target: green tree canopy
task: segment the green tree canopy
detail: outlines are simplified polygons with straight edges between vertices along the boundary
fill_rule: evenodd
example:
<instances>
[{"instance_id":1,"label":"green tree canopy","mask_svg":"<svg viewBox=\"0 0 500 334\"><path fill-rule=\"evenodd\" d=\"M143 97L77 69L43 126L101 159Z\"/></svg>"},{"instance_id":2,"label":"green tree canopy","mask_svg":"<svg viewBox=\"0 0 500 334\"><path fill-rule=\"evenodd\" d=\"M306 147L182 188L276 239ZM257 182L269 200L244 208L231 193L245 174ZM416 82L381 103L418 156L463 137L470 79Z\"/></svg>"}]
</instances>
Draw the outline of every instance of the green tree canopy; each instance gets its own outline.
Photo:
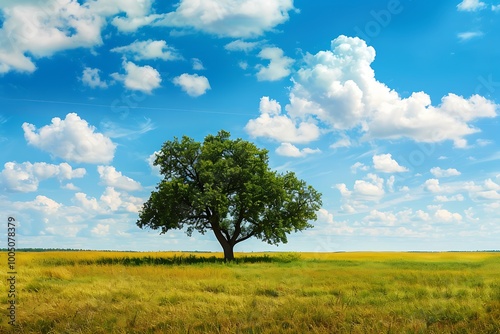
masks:
<instances>
[{"instance_id":1,"label":"green tree canopy","mask_svg":"<svg viewBox=\"0 0 500 334\"><path fill-rule=\"evenodd\" d=\"M186 136L165 142L155 160L154 165L159 167L163 177L140 212L137 224L140 228L148 227L159 231L161 235L172 229L186 229L189 237L195 230L202 234L212 230L223 249L225 260L230 261L234 259L233 249L235 245L252 237L260 239L270 244L287 243L287 234L313 227L309 222L316 219L316 212L321 206L321 194L291 173L280 174L269 169L267 150L258 148L252 143L241 139L231 140L229 132L221 131L216 136L208 135L202 144Z\"/></svg>"}]
</instances>

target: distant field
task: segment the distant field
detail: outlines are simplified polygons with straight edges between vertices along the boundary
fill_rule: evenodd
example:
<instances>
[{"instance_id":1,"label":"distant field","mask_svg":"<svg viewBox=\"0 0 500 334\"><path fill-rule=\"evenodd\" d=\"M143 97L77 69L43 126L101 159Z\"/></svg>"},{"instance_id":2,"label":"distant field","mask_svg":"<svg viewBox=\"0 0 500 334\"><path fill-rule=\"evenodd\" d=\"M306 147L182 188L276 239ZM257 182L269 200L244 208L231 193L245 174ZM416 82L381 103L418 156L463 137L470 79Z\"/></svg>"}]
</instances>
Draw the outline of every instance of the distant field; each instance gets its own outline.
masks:
<instances>
[{"instance_id":1,"label":"distant field","mask_svg":"<svg viewBox=\"0 0 500 334\"><path fill-rule=\"evenodd\" d=\"M224 264L219 259L221 254L199 253L49 252L17 253L17 328L7 325L6 252L0 252L2 282L0 294L1 306L0 333L291 333L500 333L500 253L256 253L236 254L239 263Z\"/></svg>"}]
</instances>

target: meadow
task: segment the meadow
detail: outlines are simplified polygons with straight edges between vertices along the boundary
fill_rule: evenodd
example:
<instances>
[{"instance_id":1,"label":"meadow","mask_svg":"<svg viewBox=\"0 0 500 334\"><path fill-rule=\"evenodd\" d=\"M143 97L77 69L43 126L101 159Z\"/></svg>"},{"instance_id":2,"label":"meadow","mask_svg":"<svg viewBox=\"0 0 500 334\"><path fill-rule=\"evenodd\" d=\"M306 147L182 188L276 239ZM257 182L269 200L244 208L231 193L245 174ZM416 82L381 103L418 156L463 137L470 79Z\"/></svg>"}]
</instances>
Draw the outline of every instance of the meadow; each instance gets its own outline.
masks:
<instances>
[{"instance_id":1,"label":"meadow","mask_svg":"<svg viewBox=\"0 0 500 334\"><path fill-rule=\"evenodd\" d=\"M277 253L254 253L236 254L237 262L223 263L222 254L200 253L195 254L164 252L147 253L117 252L17 252L17 295L16 328L8 325L6 270L2 270L0 333L257 333L500 333L500 253ZM6 252L0 254L0 265L7 267Z\"/></svg>"}]
</instances>

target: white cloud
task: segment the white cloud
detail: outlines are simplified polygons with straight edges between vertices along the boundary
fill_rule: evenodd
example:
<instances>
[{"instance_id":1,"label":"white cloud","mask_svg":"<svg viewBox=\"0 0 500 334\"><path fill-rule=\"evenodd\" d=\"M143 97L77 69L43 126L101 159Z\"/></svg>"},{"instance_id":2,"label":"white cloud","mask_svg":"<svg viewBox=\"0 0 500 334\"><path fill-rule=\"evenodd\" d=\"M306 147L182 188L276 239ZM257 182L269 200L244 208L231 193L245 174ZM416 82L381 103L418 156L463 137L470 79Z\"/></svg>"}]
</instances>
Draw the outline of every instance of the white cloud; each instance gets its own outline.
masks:
<instances>
[{"instance_id":1,"label":"white cloud","mask_svg":"<svg viewBox=\"0 0 500 334\"><path fill-rule=\"evenodd\" d=\"M367 181L363 180L356 180L354 184L354 193L367 200L377 200L381 198L385 193L384 188L384 180L376 175L371 173L367 175Z\"/></svg>"},{"instance_id":2,"label":"white cloud","mask_svg":"<svg viewBox=\"0 0 500 334\"><path fill-rule=\"evenodd\" d=\"M84 84L92 88L107 88L108 84L104 81L102 81L99 74L100 70L87 67L85 67L82 74L82 78L81 79Z\"/></svg>"},{"instance_id":3,"label":"white cloud","mask_svg":"<svg viewBox=\"0 0 500 334\"><path fill-rule=\"evenodd\" d=\"M394 192L394 188L395 178L392 174L386 181L386 183L387 187L390 192Z\"/></svg>"},{"instance_id":4,"label":"white cloud","mask_svg":"<svg viewBox=\"0 0 500 334\"><path fill-rule=\"evenodd\" d=\"M438 220L436 221L445 222L454 222L452 221L458 222L462 221L462 217L461 215L457 213L453 213L447 210L443 209L439 209L435 211L434 217Z\"/></svg>"},{"instance_id":5,"label":"white cloud","mask_svg":"<svg viewBox=\"0 0 500 334\"><path fill-rule=\"evenodd\" d=\"M270 115L279 115L281 112L281 105L276 100L272 99L271 99L267 96L263 96L260 101L259 109L262 113L266 113Z\"/></svg>"},{"instance_id":6,"label":"white cloud","mask_svg":"<svg viewBox=\"0 0 500 334\"><path fill-rule=\"evenodd\" d=\"M439 106L432 105L430 96L423 92L415 92L405 99L375 78L375 73L371 65L375 58L375 50L360 39L340 36L331 42L331 50L306 55L302 66L293 77L293 86L290 93L290 102L285 108L291 117L300 120L308 120L314 118L322 122L327 131L359 129L365 139L388 139L409 138L418 142L439 142L452 139L456 147L466 147L467 143L464 137L480 131L470 124L478 119L496 117L499 106L486 98L476 95L466 98L450 93L442 98Z\"/></svg>"},{"instance_id":7,"label":"white cloud","mask_svg":"<svg viewBox=\"0 0 500 334\"><path fill-rule=\"evenodd\" d=\"M162 40L153 40L149 39L145 41L136 41L127 46L117 47L110 50L113 52L122 53L128 55L132 55L134 60L138 61L143 60L161 59L165 61L182 59L182 58L176 49L172 47L167 45L166 41Z\"/></svg>"},{"instance_id":8,"label":"white cloud","mask_svg":"<svg viewBox=\"0 0 500 334\"><path fill-rule=\"evenodd\" d=\"M156 160L157 156L157 154L161 151L155 151L146 159L148 160L146 160L149 166L154 173L155 174L159 176L161 175L160 171L160 167L154 165L154 161Z\"/></svg>"},{"instance_id":9,"label":"white cloud","mask_svg":"<svg viewBox=\"0 0 500 334\"><path fill-rule=\"evenodd\" d=\"M290 68L294 61L291 58L284 56L284 53L282 49L275 47L269 47L262 49L258 56L258 57L262 59L271 60L267 66L259 65L255 67L260 71L256 74L258 81L274 81L279 80L288 76L291 72Z\"/></svg>"},{"instance_id":10,"label":"white cloud","mask_svg":"<svg viewBox=\"0 0 500 334\"><path fill-rule=\"evenodd\" d=\"M373 202L378 202L385 196L384 179L370 172L363 180L355 180L353 187L353 190L349 190L344 183L335 185L335 186L339 191L342 197L342 201L341 210L345 213L351 214L359 212L361 210L367 210L373 207Z\"/></svg>"},{"instance_id":11,"label":"white cloud","mask_svg":"<svg viewBox=\"0 0 500 334\"><path fill-rule=\"evenodd\" d=\"M317 215L317 220L320 222L324 222L329 224L333 224L334 223L333 214L331 213L327 210L323 208L322 208L318 210Z\"/></svg>"},{"instance_id":12,"label":"white cloud","mask_svg":"<svg viewBox=\"0 0 500 334\"><path fill-rule=\"evenodd\" d=\"M224 48L229 51L242 51L246 53L253 50L254 49L261 43L257 42L249 42L239 39L234 41L233 41L225 45Z\"/></svg>"},{"instance_id":13,"label":"white cloud","mask_svg":"<svg viewBox=\"0 0 500 334\"><path fill-rule=\"evenodd\" d=\"M159 72L155 69L148 65L142 66L137 65L129 61L122 64L126 72L126 74L113 73L112 76L115 80L124 82L124 84L127 89L140 91L149 94L155 89L159 87L162 80Z\"/></svg>"},{"instance_id":14,"label":"white cloud","mask_svg":"<svg viewBox=\"0 0 500 334\"><path fill-rule=\"evenodd\" d=\"M34 62L27 54L34 57L48 57L59 51L84 47L90 48L102 44L101 30L105 23L105 19L91 11L88 7L81 5L76 0L50 0L42 2L36 1L10 2L4 1L2 5L3 19L3 24L0 30L0 73L4 73L12 70L32 72L36 69Z\"/></svg>"},{"instance_id":15,"label":"white cloud","mask_svg":"<svg viewBox=\"0 0 500 334\"><path fill-rule=\"evenodd\" d=\"M405 167L401 166L393 159L391 154L382 154L380 155L375 155L373 156L373 160L374 168L378 171L386 173L406 172L409 170Z\"/></svg>"},{"instance_id":16,"label":"white cloud","mask_svg":"<svg viewBox=\"0 0 500 334\"><path fill-rule=\"evenodd\" d=\"M461 41L466 41L475 38L483 36L483 33L480 31L468 31L470 32L466 32L458 33L457 36Z\"/></svg>"},{"instance_id":17,"label":"white cloud","mask_svg":"<svg viewBox=\"0 0 500 334\"><path fill-rule=\"evenodd\" d=\"M103 225L105 224L97 224L91 231L91 233L97 236L105 236L109 234L109 224Z\"/></svg>"},{"instance_id":18,"label":"white cloud","mask_svg":"<svg viewBox=\"0 0 500 334\"><path fill-rule=\"evenodd\" d=\"M347 188L346 184L342 183L343 184L338 184L335 186L339 191L343 197L350 197L352 193L352 191L351 191Z\"/></svg>"},{"instance_id":19,"label":"white cloud","mask_svg":"<svg viewBox=\"0 0 500 334\"><path fill-rule=\"evenodd\" d=\"M491 8L492 11L500 11L500 4L498 5L492 5Z\"/></svg>"},{"instance_id":20,"label":"white cloud","mask_svg":"<svg viewBox=\"0 0 500 334\"><path fill-rule=\"evenodd\" d=\"M158 23L160 25L196 30L223 37L247 38L259 36L272 29L276 26L287 21L289 18L288 12L294 9L293 4L293 0L226 0L222 1L216 0L181 0L174 12L166 14L163 20Z\"/></svg>"},{"instance_id":21,"label":"white cloud","mask_svg":"<svg viewBox=\"0 0 500 334\"><path fill-rule=\"evenodd\" d=\"M434 193L443 191L442 190L441 186L440 188L439 180L437 179L429 179L425 181L424 185L424 189Z\"/></svg>"},{"instance_id":22,"label":"white cloud","mask_svg":"<svg viewBox=\"0 0 500 334\"><path fill-rule=\"evenodd\" d=\"M211 89L208 79L204 76L200 76L196 74L189 74L185 73L181 75L174 78L173 81L174 84L181 87L181 89L189 95L193 97L197 97L205 94L207 90Z\"/></svg>"},{"instance_id":23,"label":"white cloud","mask_svg":"<svg viewBox=\"0 0 500 334\"><path fill-rule=\"evenodd\" d=\"M121 15L113 18L111 22L119 31L128 33L133 32L143 26L148 25L162 18L164 15L150 14L153 0L143 0L139 1L123 0L98 0L87 3L86 5L92 12L104 17L113 16L120 13L126 13L125 17Z\"/></svg>"},{"instance_id":24,"label":"white cloud","mask_svg":"<svg viewBox=\"0 0 500 334\"><path fill-rule=\"evenodd\" d=\"M371 225L380 225L380 224L388 226L394 226L398 219L392 212L383 212L376 210L372 210L363 220L367 221Z\"/></svg>"},{"instance_id":25,"label":"white cloud","mask_svg":"<svg viewBox=\"0 0 500 334\"><path fill-rule=\"evenodd\" d=\"M430 172L436 177L439 178L455 176L458 176L462 174L457 170L453 168L445 169L447 170L442 169L439 167L433 167L435 168L431 168Z\"/></svg>"},{"instance_id":26,"label":"white cloud","mask_svg":"<svg viewBox=\"0 0 500 334\"><path fill-rule=\"evenodd\" d=\"M95 132L95 127L89 125L86 121L82 119L75 113L69 113L64 120L54 116L51 124L44 126L37 131L36 127L33 124L25 123L22 126L27 143L47 152L52 155L70 161L90 163L108 163L113 159L116 145L107 137L100 133Z\"/></svg>"},{"instance_id":27,"label":"white cloud","mask_svg":"<svg viewBox=\"0 0 500 334\"><path fill-rule=\"evenodd\" d=\"M457 194L449 197L440 195L441 196L436 196L435 199L438 202L447 202L460 201L464 201L465 197L461 194Z\"/></svg>"},{"instance_id":28,"label":"white cloud","mask_svg":"<svg viewBox=\"0 0 500 334\"><path fill-rule=\"evenodd\" d=\"M463 0L462 2L457 5L458 10L461 11L475 11L480 10L486 8L486 4L484 2L477 0Z\"/></svg>"},{"instance_id":29,"label":"white cloud","mask_svg":"<svg viewBox=\"0 0 500 334\"><path fill-rule=\"evenodd\" d=\"M330 145L330 148L337 149L335 148L351 147L352 145L352 143L349 137L348 137L344 134L342 134L340 139L338 140L334 143Z\"/></svg>"},{"instance_id":30,"label":"white cloud","mask_svg":"<svg viewBox=\"0 0 500 334\"><path fill-rule=\"evenodd\" d=\"M73 198L73 201L77 207L82 209L87 214L91 216L101 214L107 214L119 212L138 213L144 202L143 199L129 195L126 193L117 191L112 187L107 187L99 199L91 197L84 193L80 192L76 193Z\"/></svg>"},{"instance_id":31,"label":"white cloud","mask_svg":"<svg viewBox=\"0 0 500 334\"><path fill-rule=\"evenodd\" d=\"M100 176L101 181L105 186L118 188L123 190L130 191L140 190L142 187L140 183L124 175L120 172L116 171L115 167L111 166L98 166L97 169Z\"/></svg>"},{"instance_id":32,"label":"white cloud","mask_svg":"<svg viewBox=\"0 0 500 334\"><path fill-rule=\"evenodd\" d=\"M192 66L193 70L205 70L205 68L201 60L197 58L192 58Z\"/></svg>"},{"instance_id":33,"label":"white cloud","mask_svg":"<svg viewBox=\"0 0 500 334\"><path fill-rule=\"evenodd\" d=\"M301 150L292 144L288 143L283 143L276 149L276 153L283 156L294 157L304 157L310 154L322 153L321 152L321 150L317 149L305 148Z\"/></svg>"},{"instance_id":34,"label":"white cloud","mask_svg":"<svg viewBox=\"0 0 500 334\"><path fill-rule=\"evenodd\" d=\"M4 164L4 168L0 174L0 185L7 190L11 191L26 192L32 192L38 190L39 182L51 178L56 178L61 181L76 178L81 178L86 174L86 170L82 168L73 169L68 163L62 163L58 165L48 164L44 162L36 163L25 162L21 164L14 162L8 162Z\"/></svg>"},{"instance_id":35,"label":"white cloud","mask_svg":"<svg viewBox=\"0 0 500 334\"><path fill-rule=\"evenodd\" d=\"M369 170L369 166L367 166L360 162L357 162L350 167L352 173L357 173L357 171L358 169L364 171L365 171Z\"/></svg>"},{"instance_id":36,"label":"white cloud","mask_svg":"<svg viewBox=\"0 0 500 334\"><path fill-rule=\"evenodd\" d=\"M319 128L313 123L301 122L297 124L290 118L280 113L282 107L274 100L270 100L268 96L261 97L260 106L261 115L256 119L249 121L245 127L245 129L250 136L254 138L259 137L267 137L281 142L298 143L308 143L318 138L320 134Z\"/></svg>"}]
</instances>

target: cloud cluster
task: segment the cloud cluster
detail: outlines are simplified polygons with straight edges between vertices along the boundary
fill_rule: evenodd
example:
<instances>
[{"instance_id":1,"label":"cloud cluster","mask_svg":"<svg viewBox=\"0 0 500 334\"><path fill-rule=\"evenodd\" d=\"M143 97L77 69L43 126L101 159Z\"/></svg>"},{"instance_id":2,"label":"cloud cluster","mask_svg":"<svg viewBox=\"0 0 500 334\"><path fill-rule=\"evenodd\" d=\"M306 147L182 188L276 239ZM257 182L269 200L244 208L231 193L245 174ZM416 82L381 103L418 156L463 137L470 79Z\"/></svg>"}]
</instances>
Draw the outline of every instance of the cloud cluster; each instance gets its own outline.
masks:
<instances>
[{"instance_id":1,"label":"cloud cluster","mask_svg":"<svg viewBox=\"0 0 500 334\"><path fill-rule=\"evenodd\" d=\"M213 0L206 0L202 1L194 0L181 0L174 12L167 13L162 20L156 24L183 29L199 31L223 37L247 38L259 36L272 29L276 26L287 21L289 18L288 12L294 9L293 0L227 0L223 1Z\"/></svg>"},{"instance_id":2,"label":"cloud cluster","mask_svg":"<svg viewBox=\"0 0 500 334\"><path fill-rule=\"evenodd\" d=\"M275 100L270 99L266 95L260 99L260 111L261 115L257 118L248 122L245 129L250 136L254 138L259 137L266 137L280 142L297 143L307 143L319 138L320 134L320 130L316 124L312 122L296 120L289 117L281 113L281 105Z\"/></svg>"},{"instance_id":3,"label":"cloud cluster","mask_svg":"<svg viewBox=\"0 0 500 334\"><path fill-rule=\"evenodd\" d=\"M152 1L93 0L82 4L75 0L50 0L44 1L27 0L20 2L2 2L1 9L4 23L0 29L0 73L5 73L10 71L33 72L36 68L33 58L48 57L60 51L78 48L93 48L103 44L101 33L110 17L114 17L111 22L118 30L125 32L131 32L160 18L161 15L150 14ZM122 13L126 15L115 16Z\"/></svg>"},{"instance_id":4,"label":"cloud cluster","mask_svg":"<svg viewBox=\"0 0 500 334\"><path fill-rule=\"evenodd\" d=\"M289 115L278 116L292 123L314 124L314 120L319 121L326 129L341 132L355 129L362 133L364 139L389 139L408 138L418 142L439 142L447 140L453 141L456 147L467 147L465 136L479 132L471 123L479 119L496 117L499 106L483 97L475 94L468 99L451 93L443 97L439 105L433 105L429 95L423 92L414 92L408 98L403 98L396 92L377 80L371 64L375 58L375 50L360 39L340 36L331 42L331 50L321 51L315 54L307 54L304 59L304 64L293 77L289 103L285 108ZM252 136L261 136L276 139L277 126L281 126L281 122L277 123L268 113L263 113L259 118L248 123L247 130ZM259 124L259 129L255 129L254 123ZM318 137L311 136L310 141Z\"/></svg>"},{"instance_id":5,"label":"cloud cluster","mask_svg":"<svg viewBox=\"0 0 500 334\"><path fill-rule=\"evenodd\" d=\"M61 181L70 180L74 178L81 178L86 174L86 170L82 168L73 169L68 163L62 163L58 165L50 164L43 162L38 162L33 164L29 162L24 162L20 164L15 162L8 162L4 164L4 168L0 173L0 185L8 191L25 192L33 192L38 190L39 182L51 178L56 178Z\"/></svg>"},{"instance_id":6,"label":"cloud cluster","mask_svg":"<svg viewBox=\"0 0 500 334\"><path fill-rule=\"evenodd\" d=\"M23 123L24 137L29 144L49 153L55 157L58 157L68 161L72 161L82 163L108 163L113 159L116 146L110 139L102 134L95 131L96 129L78 116L76 113L69 113L64 120L54 116L50 125L46 125L37 130L34 124L27 123Z\"/></svg>"}]
</instances>

